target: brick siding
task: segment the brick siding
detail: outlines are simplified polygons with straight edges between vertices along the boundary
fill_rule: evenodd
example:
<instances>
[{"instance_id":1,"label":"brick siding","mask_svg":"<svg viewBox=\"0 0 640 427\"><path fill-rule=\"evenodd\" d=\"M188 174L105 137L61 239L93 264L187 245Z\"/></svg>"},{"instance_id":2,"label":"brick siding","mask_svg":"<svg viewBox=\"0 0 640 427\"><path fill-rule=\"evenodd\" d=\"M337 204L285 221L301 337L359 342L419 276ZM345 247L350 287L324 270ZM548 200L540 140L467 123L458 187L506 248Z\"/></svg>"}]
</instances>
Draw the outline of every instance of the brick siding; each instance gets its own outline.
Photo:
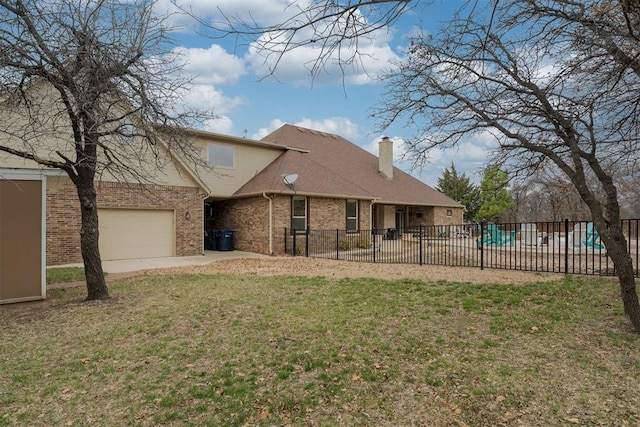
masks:
<instances>
[{"instance_id":1,"label":"brick siding","mask_svg":"<svg viewBox=\"0 0 640 427\"><path fill-rule=\"evenodd\" d=\"M202 219L203 203L197 188L185 187L103 182L96 182L98 208L169 209L175 210L176 226L176 256L198 255L202 253L203 241ZM47 209L46 215L47 227L46 239L47 243L47 265L53 265L82 262L80 247L80 230L81 218L78 197L74 184L67 178L58 178L56 185L48 185L46 197Z\"/></svg>"},{"instance_id":2,"label":"brick siding","mask_svg":"<svg viewBox=\"0 0 640 427\"><path fill-rule=\"evenodd\" d=\"M459 225L464 223L463 216L464 212L463 208L430 207L411 206L408 211L407 226L410 227L415 227L421 225L429 226L438 225ZM447 211L451 211L451 215L447 215Z\"/></svg>"},{"instance_id":3,"label":"brick siding","mask_svg":"<svg viewBox=\"0 0 640 427\"><path fill-rule=\"evenodd\" d=\"M268 228L269 220L268 216L269 208L269 201L262 197L252 197L250 198L236 199L213 202L213 219L211 223L213 229L229 229L234 231L234 248L239 250L267 254L269 253L269 237Z\"/></svg>"},{"instance_id":4,"label":"brick siding","mask_svg":"<svg viewBox=\"0 0 640 427\"><path fill-rule=\"evenodd\" d=\"M234 248L239 250L266 254L270 254L269 241L269 200L261 196L213 202L213 219L207 224L214 229L234 229ZM311 229L320 230L344 230L346 226L346 199L332 198L308 197L308 221ZM463 210L459 208L419 207L408 207L408 226L429 225L454 225L463 223ZM272 199L273 223L273 254L284 254L285 229L291 229L291 205L292 197L288 195L273 195ZM359 203L359 229L368 231L371 227L371 201L361 201ZM451 216L447 216L447 210L451 210Z\"/></svg>"},{"instance_id":5,"label":"brick siding","mask_svg":"<svg viewBox=\"0 0 640 427\"><path fill-rule=\"evenodd\" d=\"M245 251L269 254L269 201L263 196L214 202L214 218L212 222L212 228L219 229L234 229L234 245L236 249ZM308 202L308 218L311 228L321 230L346 229L346 199L309 197ZM273 195L272 199L273 221L273 254L284 254L284 235L285 229L291 229L291 196L285 195ZM370 229L370 201L359 201L359 229Z\"/></svg>"}]
</instances>

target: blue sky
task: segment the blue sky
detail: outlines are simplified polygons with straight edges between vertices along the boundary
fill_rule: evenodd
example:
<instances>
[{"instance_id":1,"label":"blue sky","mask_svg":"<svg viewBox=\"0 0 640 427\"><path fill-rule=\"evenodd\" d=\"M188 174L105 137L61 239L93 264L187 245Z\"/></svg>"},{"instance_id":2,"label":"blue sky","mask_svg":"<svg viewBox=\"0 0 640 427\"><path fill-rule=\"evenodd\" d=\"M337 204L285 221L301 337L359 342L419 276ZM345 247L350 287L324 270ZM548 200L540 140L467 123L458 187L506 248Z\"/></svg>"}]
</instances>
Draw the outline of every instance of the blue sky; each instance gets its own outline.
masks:
<instances>
[{"instance_id":1,"label":"blue sky","mask_svg":"<svg viewBox=\"0 0 640 427\"><path fill-rule=\"evenodd\" d=\"M283 58L274 77L269 77L263 59L251 44L231 38L222 39L205 37L188 17L173 15L174 41L187 62L184 71L193 77L194 88L187 98L189 103L201 108L212 108L218 118L206 125L205 129L213 132L259 139L286 123L338 134L377 155L377 141L382 134L395 140L396 165L431 185L435 185L443 170L454 162L457 170L477 181L491 143L490 139L477 138L466 142L457 150L445 152L432 150L430 163L421 169L412 169L409 161L402 162L403 140L413 135L414 129L405 129L400 122L380 132L376 131L379 124L369 116L385 90L384 83L374 78L389 67L392 61L401 60L408 36L420 29L426 32L436 32L439 24L450 16L465 0L433 0L431 4L416 2L417 7L408 13L393 27L377 33L375 39L361 43L360 49L368 55L363 57L363 69L348 69L344 74L335 66L313 80L304 64L317 56L317 51L310 47L291 52ZM219 10L230 16L237 15L248 17L247 12L263 26L280 22L296 6L303 7L307 0L176 0L180 6L191 11L204 21L217 22L221 19ZM171 9L170 0L161 0L157 7Z\"/></svg>"}]
</instances>

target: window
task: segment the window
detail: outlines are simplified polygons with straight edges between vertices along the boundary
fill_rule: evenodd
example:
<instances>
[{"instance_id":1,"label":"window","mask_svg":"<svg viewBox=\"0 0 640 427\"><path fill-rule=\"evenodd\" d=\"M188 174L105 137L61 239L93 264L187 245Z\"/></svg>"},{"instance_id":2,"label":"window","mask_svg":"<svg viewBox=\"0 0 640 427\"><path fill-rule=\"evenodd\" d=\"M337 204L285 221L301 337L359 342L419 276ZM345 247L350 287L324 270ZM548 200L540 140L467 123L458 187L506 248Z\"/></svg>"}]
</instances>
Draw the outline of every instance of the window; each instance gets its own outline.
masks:
<instances>
[{"instance_id":1,"label":"window","mask_svg":"<svg viewBox=\"0 0 640 427\"><path fill-rule=\"evenodd\" d=\"M232 146L213 143L208 143L208 164L212 166L218 166L232 168L234 167L234 147Z\"/></svg>"},{"instance_id":2,"label":"window","mask_svg":"<svg viewBox=\"0 0 640 427\"><path fill-rule=\"evenodd\" d=\"M452 217L452 210L448 209L447 208L446 215L450 217L451 215Z\"/></svg>"},{"instance_id":3,"label":"window","mask_svg":"<svg viewBox=\"0 0 640 427\"><path fill-rule=\"evenodd\" d=\"M134 125L131 121L125 121L120 124L119 130L119 134L122 142L129 143L133 143L135 139L136 129Z\"/></svg>"},{"instance_id":4,"label":"window","mask_svg":"<svg viewBox=\"0 0 640 427\"><path fill-rule=\"evenodd\" d=\"M299 231L306 231L307 225L307 201L306 197L292 197L292 229Z\"/></svg>"},{"instance_id":5,"label":"window","mask_svg":"<svg viewBox=\"0 0 640 427\"><path fill-rule=\"evenodd\" d=\"M346 200L346 232L354 232L358 231L358 200Z\"/></svg>"}]
</instances>

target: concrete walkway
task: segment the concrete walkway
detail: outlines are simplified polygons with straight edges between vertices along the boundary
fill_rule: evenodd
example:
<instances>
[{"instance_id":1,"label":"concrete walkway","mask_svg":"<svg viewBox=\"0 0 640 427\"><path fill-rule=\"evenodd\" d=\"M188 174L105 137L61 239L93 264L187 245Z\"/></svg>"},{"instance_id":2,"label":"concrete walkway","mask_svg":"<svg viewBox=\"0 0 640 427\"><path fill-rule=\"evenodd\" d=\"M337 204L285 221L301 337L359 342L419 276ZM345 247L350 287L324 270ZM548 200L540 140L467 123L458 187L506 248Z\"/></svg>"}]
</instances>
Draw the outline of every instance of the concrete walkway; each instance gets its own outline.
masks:
<instances>
[{"instance_id":1,"label":"concrete walkway","mask_svg":"<svg viewBox=\"0 0 640 427\"><path fill-rule=\"evenodd\" d=\"M239 258L269 258L268 255L239 251L205 251L205 254L200 256L176 257L152 258L103 261L103 270L107 273L113 274L134 272L144 270L188 266L205 265L222 259ZM80 262L75 264L70 264L47 267L47 268L66 267L84 267Z\"/></svg>"}]
</instances>

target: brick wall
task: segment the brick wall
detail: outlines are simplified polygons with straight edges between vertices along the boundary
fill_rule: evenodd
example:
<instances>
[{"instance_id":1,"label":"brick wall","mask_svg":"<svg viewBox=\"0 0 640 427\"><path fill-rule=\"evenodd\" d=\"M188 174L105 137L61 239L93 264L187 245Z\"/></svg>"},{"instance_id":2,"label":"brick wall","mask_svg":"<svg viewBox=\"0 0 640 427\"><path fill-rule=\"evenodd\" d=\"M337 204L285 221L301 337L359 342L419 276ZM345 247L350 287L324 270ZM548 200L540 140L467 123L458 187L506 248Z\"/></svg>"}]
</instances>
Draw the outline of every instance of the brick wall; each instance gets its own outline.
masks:
<instances>
[{"instance_id":1,"label":"brick wall","mask_svg":"<svg viewBox=\"0 0 640 427\"><path fill-rule=\"evenodd\" d=\"M346 203L345 199L326 198L308 198L309 224L311 229L327 230L342 229L346 229ZM370 216L369 211L370 202L359 202L359 229L368 229Z\"/></svg>"},{"instance_id":2,"label":"brick wall","mask_svg":"<svg viewBox=\"0 0 640 427\"><path fill-rule=\"evenodd\" d=\"M176 256L198 255L202 253L203 241L202 219L203 203L197 188L190 187L165 186L101 182L96 183L98 208L175 209L176 227ZM80 247L80 211L78 198L75 187L68 178L57 178L47 182L47 210L46 214L47 228L47 265L52 265L82 262Z\"/></svg>"},{"instance_id":3,"label":"brick wall","mask_svg":"<svg viewBox=\"0 0 640 427\"><path fill-rule=\"evenodd\" d=\"M464 212L462 208L455 208L433 207L433 225L458 225L464 223L463 214ZM449 211L452 215L447 215Z\"/></svg>"},{"instance_id":4,"label":"brick wall","mask_svg":"<svg viewBox=\"0 0 640 427\"><path fill-rule=\"evenodd\" d=\"M413 206L408 208L407 227L416 227L422 225L433 225L434 213L434 207Z\"/></svg>"},{"instance_id":5,"label":"brick wall","mask_svg":"<svg viewBox=\"0 0 640 427\"><path fill-rule=\"evenodd\" d=\"M217 229L229 229L234 230L234 245L235 249L244 251L269 254L269 239L268 228L269 220L268 216L269 208L269 201L263 197L253 197L249 198L219 201L213 202L213 213L212 228Z\"/></svg>"},{"instance_id":6,"label":"brick wall","mask_svg":"<svg viewBox=\"0 0 640 427\"><path fill-rule=\"evenodd\" d=\"M209 224L216 229L234 229L234 245L237 250L269 254L269 200L261 196L247 198L213 202L213 219ZM344 230L346 226L346 199L310 197L308 201L308 219L311 229L320 230ZM454 225L463 223L463 212L462 208L408 207L408 226L427 225ZM271 195L273 218L272 226L273 246L273 254L284 254L285 229L291 229L291 195L286 195ZM371 227L371 201L359 201L359 229L368 231ZM447 216L447 210L451 210L451 216Z\"/></svg>"},{"instance_id":7,"label":"brick wall","mask_svg":"<svg viewBox=\"0 0 640 427\"><path fill-rule=\"evenodd\" d=\"M458 225L463 224L463 208L430 207L413 206L408 209L407 227L413 227L421 225L429 226L436 225ZM447 215L447 211L451 211L451 215Z\"/></svg>"},{"instance_id":8,"label":"brick wall","mask_svg":"<svg viewBox=\"0 0 640 427\"><path fill-rule=\"evenodd\" d=\"M234 229L234 244L236 249L246 251L269 254L269 201L261 196L257 197L213 202L214 212L213 229ZM322 198L313 197L308 199L308 212L311 229L329 230L334 229L346 229L346 203L344 199ZM273 228L273 254L284 254L284 230L291 228L291 196L279 195L272 196ZM370 201L359 201L359 228L364 229L370 229Z\"/></svg>"}]
</instances>

